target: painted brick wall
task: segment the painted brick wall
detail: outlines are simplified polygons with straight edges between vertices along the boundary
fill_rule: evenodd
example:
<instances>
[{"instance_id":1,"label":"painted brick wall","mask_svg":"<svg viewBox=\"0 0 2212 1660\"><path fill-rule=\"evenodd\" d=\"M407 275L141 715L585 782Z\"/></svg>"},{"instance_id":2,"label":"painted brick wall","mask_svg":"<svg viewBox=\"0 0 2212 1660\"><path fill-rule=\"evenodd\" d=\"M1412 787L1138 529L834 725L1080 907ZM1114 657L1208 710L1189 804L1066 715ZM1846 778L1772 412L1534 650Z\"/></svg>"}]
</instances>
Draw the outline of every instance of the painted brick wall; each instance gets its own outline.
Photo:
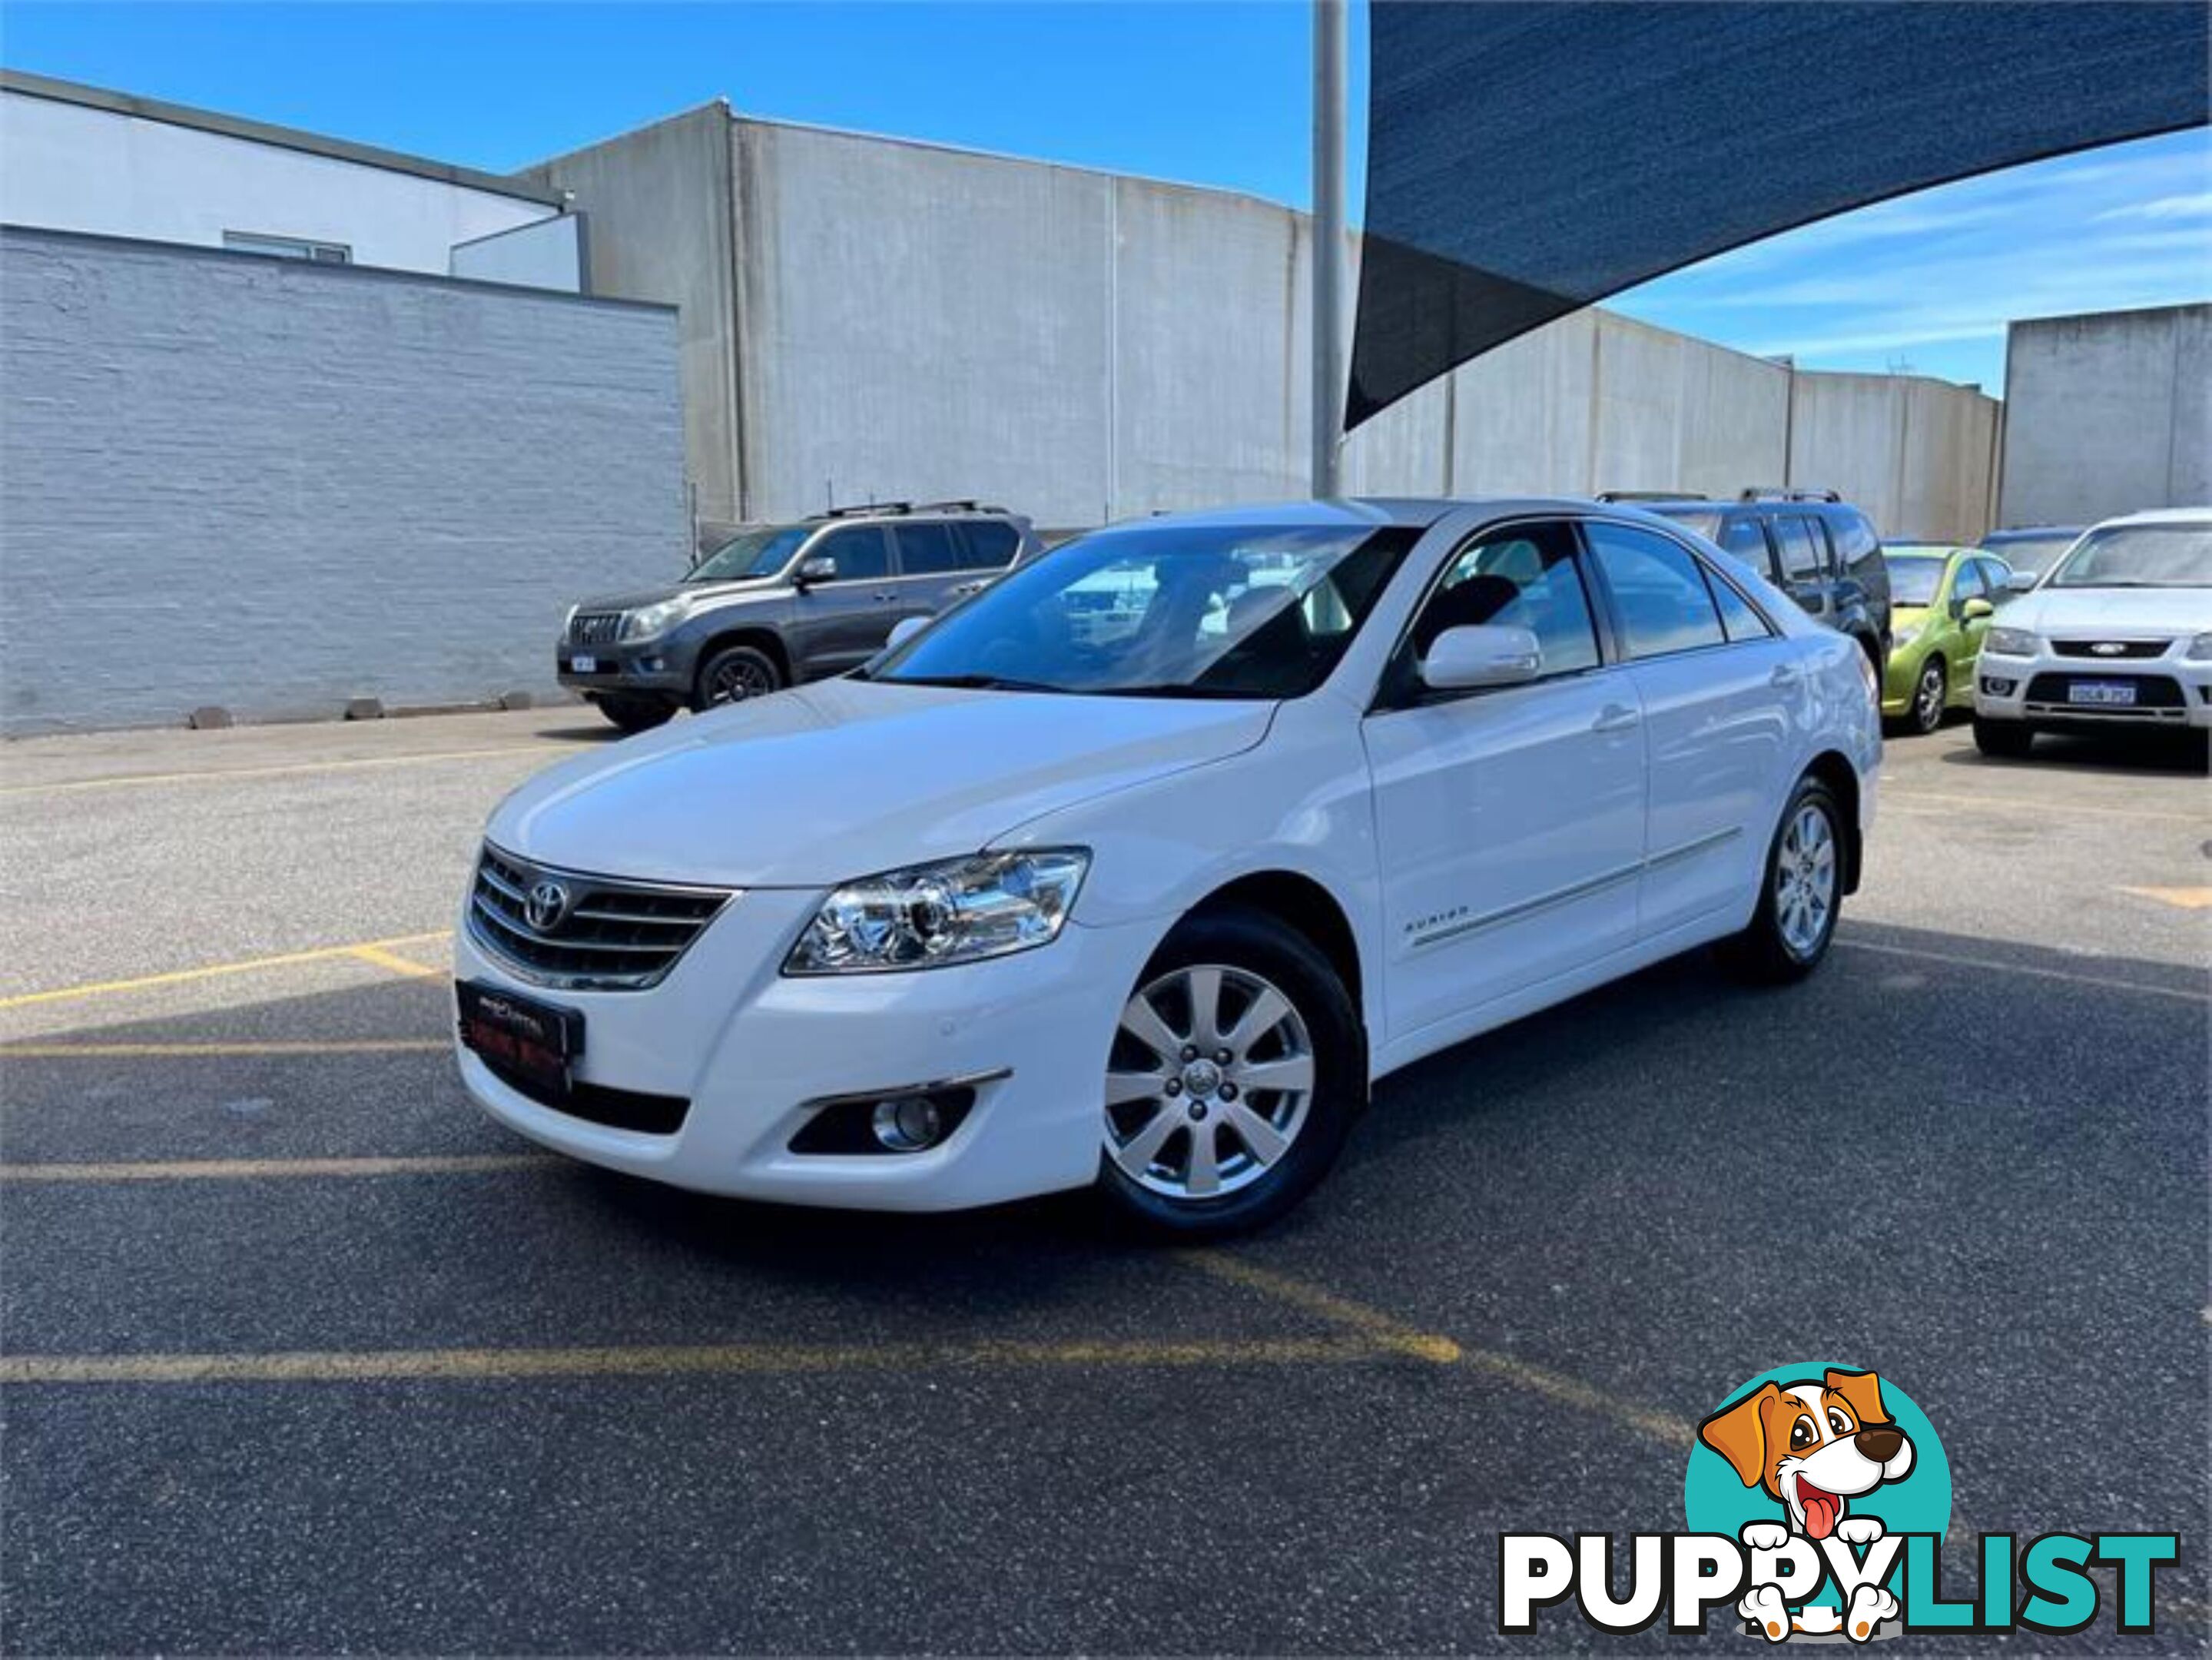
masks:
<instances>
[{"instance_id":1,"label":"painted brick wall","mask_svg":"<svg viewBox=\"0 0 2212 1660\"><path fill-rule=\"evenodd\" d=\"M0 233L0 729L10 733L177 721L198 704L223 704L245 719L336 714L351 696L412 705L552 689L552 644L567 604L590 593L667 580L683 569L687 532L673 310L362 271L10 228Z\"/></svg>"}]
</instances>

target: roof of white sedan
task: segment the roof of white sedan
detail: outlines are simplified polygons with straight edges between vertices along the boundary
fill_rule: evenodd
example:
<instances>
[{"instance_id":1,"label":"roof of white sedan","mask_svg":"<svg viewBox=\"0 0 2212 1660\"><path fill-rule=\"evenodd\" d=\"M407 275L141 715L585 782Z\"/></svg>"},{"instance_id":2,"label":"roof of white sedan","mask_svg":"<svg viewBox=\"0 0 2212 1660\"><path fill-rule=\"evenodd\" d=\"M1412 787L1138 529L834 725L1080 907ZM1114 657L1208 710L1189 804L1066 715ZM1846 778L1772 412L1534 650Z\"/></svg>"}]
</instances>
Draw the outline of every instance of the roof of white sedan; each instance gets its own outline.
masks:
<instances>
[{"instance_id":1,"label":"roof of white sedan","mask_svg":"<svg viewBox=\"0 0 2212 1660\"><path fill-rule=\"evenodd\" d=\"M2176 507L2166 508L2148 510L2100 520L2094 527L2098 529L2124 526L2150 525L2184 525L2212 526L2212 507Z\"/></svg>"},{"instance_id":2,"label":"roof of white sedan","mask_svg":"<svg viewBox=\"0 0 2212 1660\"><path fill-rule=\"evenodd\" d=\"M1606 504L1585 498L1553 497L1504 497L1445 498L1377 496L1261 502L1156 515L1157 519L1182 524L1302 526L1404 526L1427 528L1451 513L1478 508L1502 515L1539 513L1636 511L1634 504ZM1118 521L1123 526L1153 522L1144 519Z\"/></svg>"}]
</instances>

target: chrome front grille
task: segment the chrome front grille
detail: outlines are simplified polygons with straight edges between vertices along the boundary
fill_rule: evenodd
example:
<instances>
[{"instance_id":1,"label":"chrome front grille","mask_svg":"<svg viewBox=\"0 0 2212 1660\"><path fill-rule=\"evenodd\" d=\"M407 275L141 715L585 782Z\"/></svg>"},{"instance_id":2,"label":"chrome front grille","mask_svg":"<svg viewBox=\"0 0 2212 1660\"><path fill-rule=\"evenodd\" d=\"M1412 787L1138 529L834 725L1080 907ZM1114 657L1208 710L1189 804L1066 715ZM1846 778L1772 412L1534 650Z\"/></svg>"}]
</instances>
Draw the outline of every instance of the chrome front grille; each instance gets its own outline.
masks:
<instances>
[{"instance_id":1,"label":"chrome front grille","mask_svg":"<svg viewBox=\"0 0 2212 1660\"><path fill-rule=\"evenodd\" d=\"M468 919L471 935L478 946L525 980L574 989L640 990L658 983L734 893L730 890L674 885L586 874L535 864L485 843L477 869Z\"/></svg>"},{"instance_id":2,"label":"chrome front grille","mask_svg":"<svg viewBox=\"0 0 2212 1660\"><path fill-rule=\"evenodd\" d=\"M618 642L623 615L621 611L607 612L578 612L571 621L568 635L568 643L574 646L610 645Z\"/></svg>"},{"instance_id":3,"label":"chrome front grille","mask_svg":"<svg viewBox=\"0 0 2212 1660\"><path fill-rule=\"evenodd\" d=\"M2154 659L2164 655L2172 642L2168 639L2144 640L2110 640L2075 639L2052 641L2054 654L2072 658L2096 658L2115 660Z\"/></svg>"}]
</instances>

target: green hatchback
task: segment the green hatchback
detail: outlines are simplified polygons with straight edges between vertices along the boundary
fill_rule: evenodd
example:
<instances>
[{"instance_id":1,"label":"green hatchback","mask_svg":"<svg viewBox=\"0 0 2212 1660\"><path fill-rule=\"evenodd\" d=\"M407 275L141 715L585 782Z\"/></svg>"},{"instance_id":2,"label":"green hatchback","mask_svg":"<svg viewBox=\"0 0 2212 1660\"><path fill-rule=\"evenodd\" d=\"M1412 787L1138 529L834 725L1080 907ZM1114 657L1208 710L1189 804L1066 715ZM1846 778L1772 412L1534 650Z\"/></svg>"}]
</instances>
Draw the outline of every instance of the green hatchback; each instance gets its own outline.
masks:
<instances>
[{"instance_id":1,"label":"green hatchback","mask_svg":"<svg viewBox=\"0 0 2212 1660\"><path fill-rule=\"evenodd\" d=\"M1881 713L1897 729L1924 734L1936 731L1950 708L1971 708L1973 701L1973 667L1996 606L2009 596L2010 569L2002 560L1982 550L1939 544L1893 544L1884 546L1890 573L1892 642L1883 678Z\"/></svg>"}]
</instances>

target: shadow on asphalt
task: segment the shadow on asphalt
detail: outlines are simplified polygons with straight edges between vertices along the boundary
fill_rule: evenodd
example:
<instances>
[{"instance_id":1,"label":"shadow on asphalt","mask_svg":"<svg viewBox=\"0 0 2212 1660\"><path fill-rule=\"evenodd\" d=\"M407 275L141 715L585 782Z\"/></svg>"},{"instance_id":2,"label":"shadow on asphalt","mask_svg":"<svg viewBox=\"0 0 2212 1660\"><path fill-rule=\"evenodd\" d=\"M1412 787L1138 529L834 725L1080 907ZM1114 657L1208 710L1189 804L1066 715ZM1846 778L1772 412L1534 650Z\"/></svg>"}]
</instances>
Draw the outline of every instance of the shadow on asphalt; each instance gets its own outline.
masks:
<instances>
[{"instance_id":1,"label":"shadow on asphalt","mask_svg":"<svg viewBox=\"0 0 2212 1660\"><path fill-rule=\"evenodd\" d=\"M2039 733L2029 757L2020 760L1989 757L1970 745L1944 751L1938 757L1943 764L1970 769L2003 770L2058 769L2087 775L2124 775L2154 774L2205 775L2208 771L2208 749L2202 733L2133 732L2106 733Z\"/></svg>"}]
</instances>

